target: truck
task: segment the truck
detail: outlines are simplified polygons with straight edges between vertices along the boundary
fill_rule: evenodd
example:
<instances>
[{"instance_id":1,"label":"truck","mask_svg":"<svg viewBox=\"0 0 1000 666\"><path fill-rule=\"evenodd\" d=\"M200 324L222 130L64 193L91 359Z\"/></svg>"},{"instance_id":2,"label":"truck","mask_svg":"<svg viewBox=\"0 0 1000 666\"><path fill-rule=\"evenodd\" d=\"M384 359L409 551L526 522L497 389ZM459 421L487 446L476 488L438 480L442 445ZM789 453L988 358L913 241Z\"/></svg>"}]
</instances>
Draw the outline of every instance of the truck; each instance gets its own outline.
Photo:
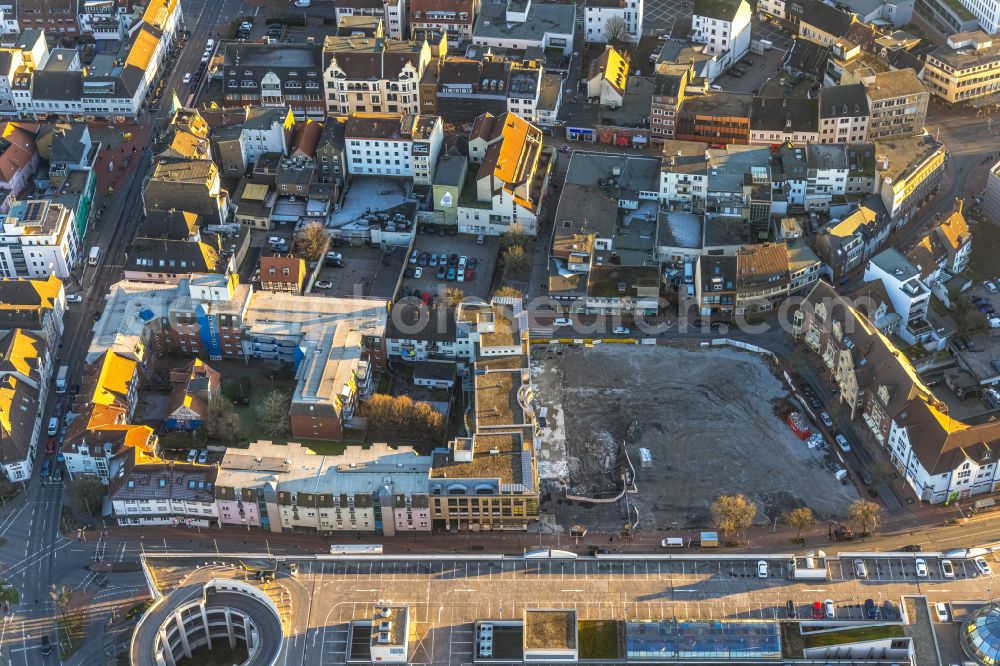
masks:
<instances>
[{"instance_id":1,"label":"truck","mask_svg":"<svg viewBox=\"0 0 1000 666\"><path fill-rule=\"evenodd\" d=\"M67 381L69 369L67 365L63 365L59 367L56 379L56 390L57 394L65 394L67 387Z\"/></svg>"},{"instance_id":2,"label":"truck","mask_svg":"<svg viewBox=\"0 0 1000 666\"><path fill-rule=\"evenodd\" d=\"M97 266L100 255L100 248L97 246L92 246L90 250L88 262L89 266Z\"/></svg>"}]
</instances>

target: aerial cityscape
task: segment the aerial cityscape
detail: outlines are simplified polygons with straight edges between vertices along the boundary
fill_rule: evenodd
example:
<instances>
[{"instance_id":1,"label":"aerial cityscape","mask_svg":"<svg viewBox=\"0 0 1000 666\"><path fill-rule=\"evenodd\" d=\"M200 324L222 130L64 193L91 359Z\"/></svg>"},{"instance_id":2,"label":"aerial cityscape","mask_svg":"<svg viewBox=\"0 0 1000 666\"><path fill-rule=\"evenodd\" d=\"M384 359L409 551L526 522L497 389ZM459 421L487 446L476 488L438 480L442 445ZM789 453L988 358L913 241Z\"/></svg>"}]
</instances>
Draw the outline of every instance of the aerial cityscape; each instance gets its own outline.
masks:
<instances>
[{"instance_id":1,"label":"aerial cityscape","mask_svg":"<svg viewBox=\"0 0 1000 666\"><path fill-rule=\"evenodd\" d=\"M0 0L0 666L233 666L611 664L755 664L995 666L1000 658L1000 430L1000 125L1000 0Z\"/></svg>"}]
</instances>

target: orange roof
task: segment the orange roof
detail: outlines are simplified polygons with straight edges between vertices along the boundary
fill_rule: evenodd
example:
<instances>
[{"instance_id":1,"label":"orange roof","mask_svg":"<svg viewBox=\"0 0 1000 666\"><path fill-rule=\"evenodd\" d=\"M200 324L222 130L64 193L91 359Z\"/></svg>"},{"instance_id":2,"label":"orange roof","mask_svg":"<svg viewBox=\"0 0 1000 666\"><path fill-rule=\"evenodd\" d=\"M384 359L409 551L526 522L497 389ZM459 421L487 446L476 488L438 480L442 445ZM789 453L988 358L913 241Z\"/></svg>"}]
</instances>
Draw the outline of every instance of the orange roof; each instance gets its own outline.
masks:
<instances>
[{"instance_id":1,"label":"orange roof","mask_svg":"<svg viewBox=\"0 0 1000 666\"><path fill-rule=\"evenodd\" d=\"M144 27L139 30L131 47L125 62L127 66L135 67L145 72L160 41L161 40L146 28Z\"/></svg>"},{"instance_id":2,"label":"orange roof","mask_svg":"<svg viewBox=\"0 0 1000 666\"><path fill-rule=\"evenodd\" d=\"M958 211L954 211L939 227L941 235L947 240L950 245L952 250L959 248L969 236L969 227L962 213Z\"/></svg>"},{"instance_id":3,"label":"orange roof","mask_svg":"<svg viewBox=\"0 0 1000 666\"><path fill-rule=\"evenodd\" d=\"M105 354L93 393L93 403L108 405L116 405L127 398L130 385L138 369L138 363L133 359L127 358L109 350Z\"/></svg>"}]
</instances>

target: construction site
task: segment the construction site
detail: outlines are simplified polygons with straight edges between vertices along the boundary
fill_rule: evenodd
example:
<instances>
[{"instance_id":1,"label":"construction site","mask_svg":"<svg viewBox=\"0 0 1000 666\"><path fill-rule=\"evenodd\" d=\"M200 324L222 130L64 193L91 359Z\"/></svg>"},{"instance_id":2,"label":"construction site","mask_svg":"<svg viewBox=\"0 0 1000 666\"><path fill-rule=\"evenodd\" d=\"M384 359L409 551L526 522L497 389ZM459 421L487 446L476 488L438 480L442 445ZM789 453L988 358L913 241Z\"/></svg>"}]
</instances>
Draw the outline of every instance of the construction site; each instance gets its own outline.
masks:
<instances>
[{"instance_id":1,"label":"construction site","mask_svg":"<svg viewBox=\"0 0 1000 666\"><path fill-rule=\"evenodd\" d=\"M686 348L606 344L586 348L562 345L534 349L532 378L540 405L547 408L539 461L544 510L563 528L576 524L608 530L634 523L641 529L683 529L710 525L710 505L719 494L743 493L757 505L757 523L769 523L794 508L808 505L820 520L845 515L858 491L835 476L840 467L827 443L811 448L777 415L788 406L789 390L766 357L731 348Z\"/></svg>"}]
</instances>

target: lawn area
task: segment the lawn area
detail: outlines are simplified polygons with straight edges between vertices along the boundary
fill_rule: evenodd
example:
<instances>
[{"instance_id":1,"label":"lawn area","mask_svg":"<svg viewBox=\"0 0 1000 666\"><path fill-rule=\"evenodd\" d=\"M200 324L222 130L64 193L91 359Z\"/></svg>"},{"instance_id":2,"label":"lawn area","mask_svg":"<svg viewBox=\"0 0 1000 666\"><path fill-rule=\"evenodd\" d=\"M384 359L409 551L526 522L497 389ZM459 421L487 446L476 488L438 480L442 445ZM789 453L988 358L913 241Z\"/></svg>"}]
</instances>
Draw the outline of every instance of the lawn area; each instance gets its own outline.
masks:
<instances>
[{"instance_id":1,"label":"lawn area","mask_svg":"<svg viewBox=\"0 0 1000 666\"><path fill-rule=\"evenodd\" d=\"M84 615L81 611L68 615L65 619L60 618L58 625L58 639L60 660L65 661L82 645L84 638Z\"/></svg>"},{"instance_id":2,"label":"lawn area","mask_svg":"<svg viewBox=\"0 0 1000 666\"><path fill-rule=\"evenodd\" d=\"M259 439L270 439L262 432L255 408L255 405L267 394L274 390L283 392L290 398L294 389L294 383L290 382L262 379L252 383L249 398L249 405L233 405L234 409L239 416L243 426L244 436L241 442L244 446L251 441L255 441ZM287 439L282 440L274 439L274 443L287 443ZM223 390L225 394L227 384L224 382Z\"/></svg>"},{"instance_id":3,"label":"lawn area","mask_svg":"<svg viewBox=\"0 0 1000 666\"><path fill-rule=\"evenodd\" d=\"M787 658L801 658L803 649L829 646L845 643L888 638L899 638L905 635L902 627L898 625L879 625L856 627L833 631L816 632L804 635L800 633L798 622L781 622L782 641L784 654Z\"/></svg>"},{"instance_id":4,"label":"lawn area","mask_svg":"<svg viewBox=\"0 0 1000 666\"><path fill-rule=\"evenodd\" d=\"M620 659L619 649L618 622L614 620L606 620L602 621L578 621L579 659Z\"/></svg>"}]
</instances>

